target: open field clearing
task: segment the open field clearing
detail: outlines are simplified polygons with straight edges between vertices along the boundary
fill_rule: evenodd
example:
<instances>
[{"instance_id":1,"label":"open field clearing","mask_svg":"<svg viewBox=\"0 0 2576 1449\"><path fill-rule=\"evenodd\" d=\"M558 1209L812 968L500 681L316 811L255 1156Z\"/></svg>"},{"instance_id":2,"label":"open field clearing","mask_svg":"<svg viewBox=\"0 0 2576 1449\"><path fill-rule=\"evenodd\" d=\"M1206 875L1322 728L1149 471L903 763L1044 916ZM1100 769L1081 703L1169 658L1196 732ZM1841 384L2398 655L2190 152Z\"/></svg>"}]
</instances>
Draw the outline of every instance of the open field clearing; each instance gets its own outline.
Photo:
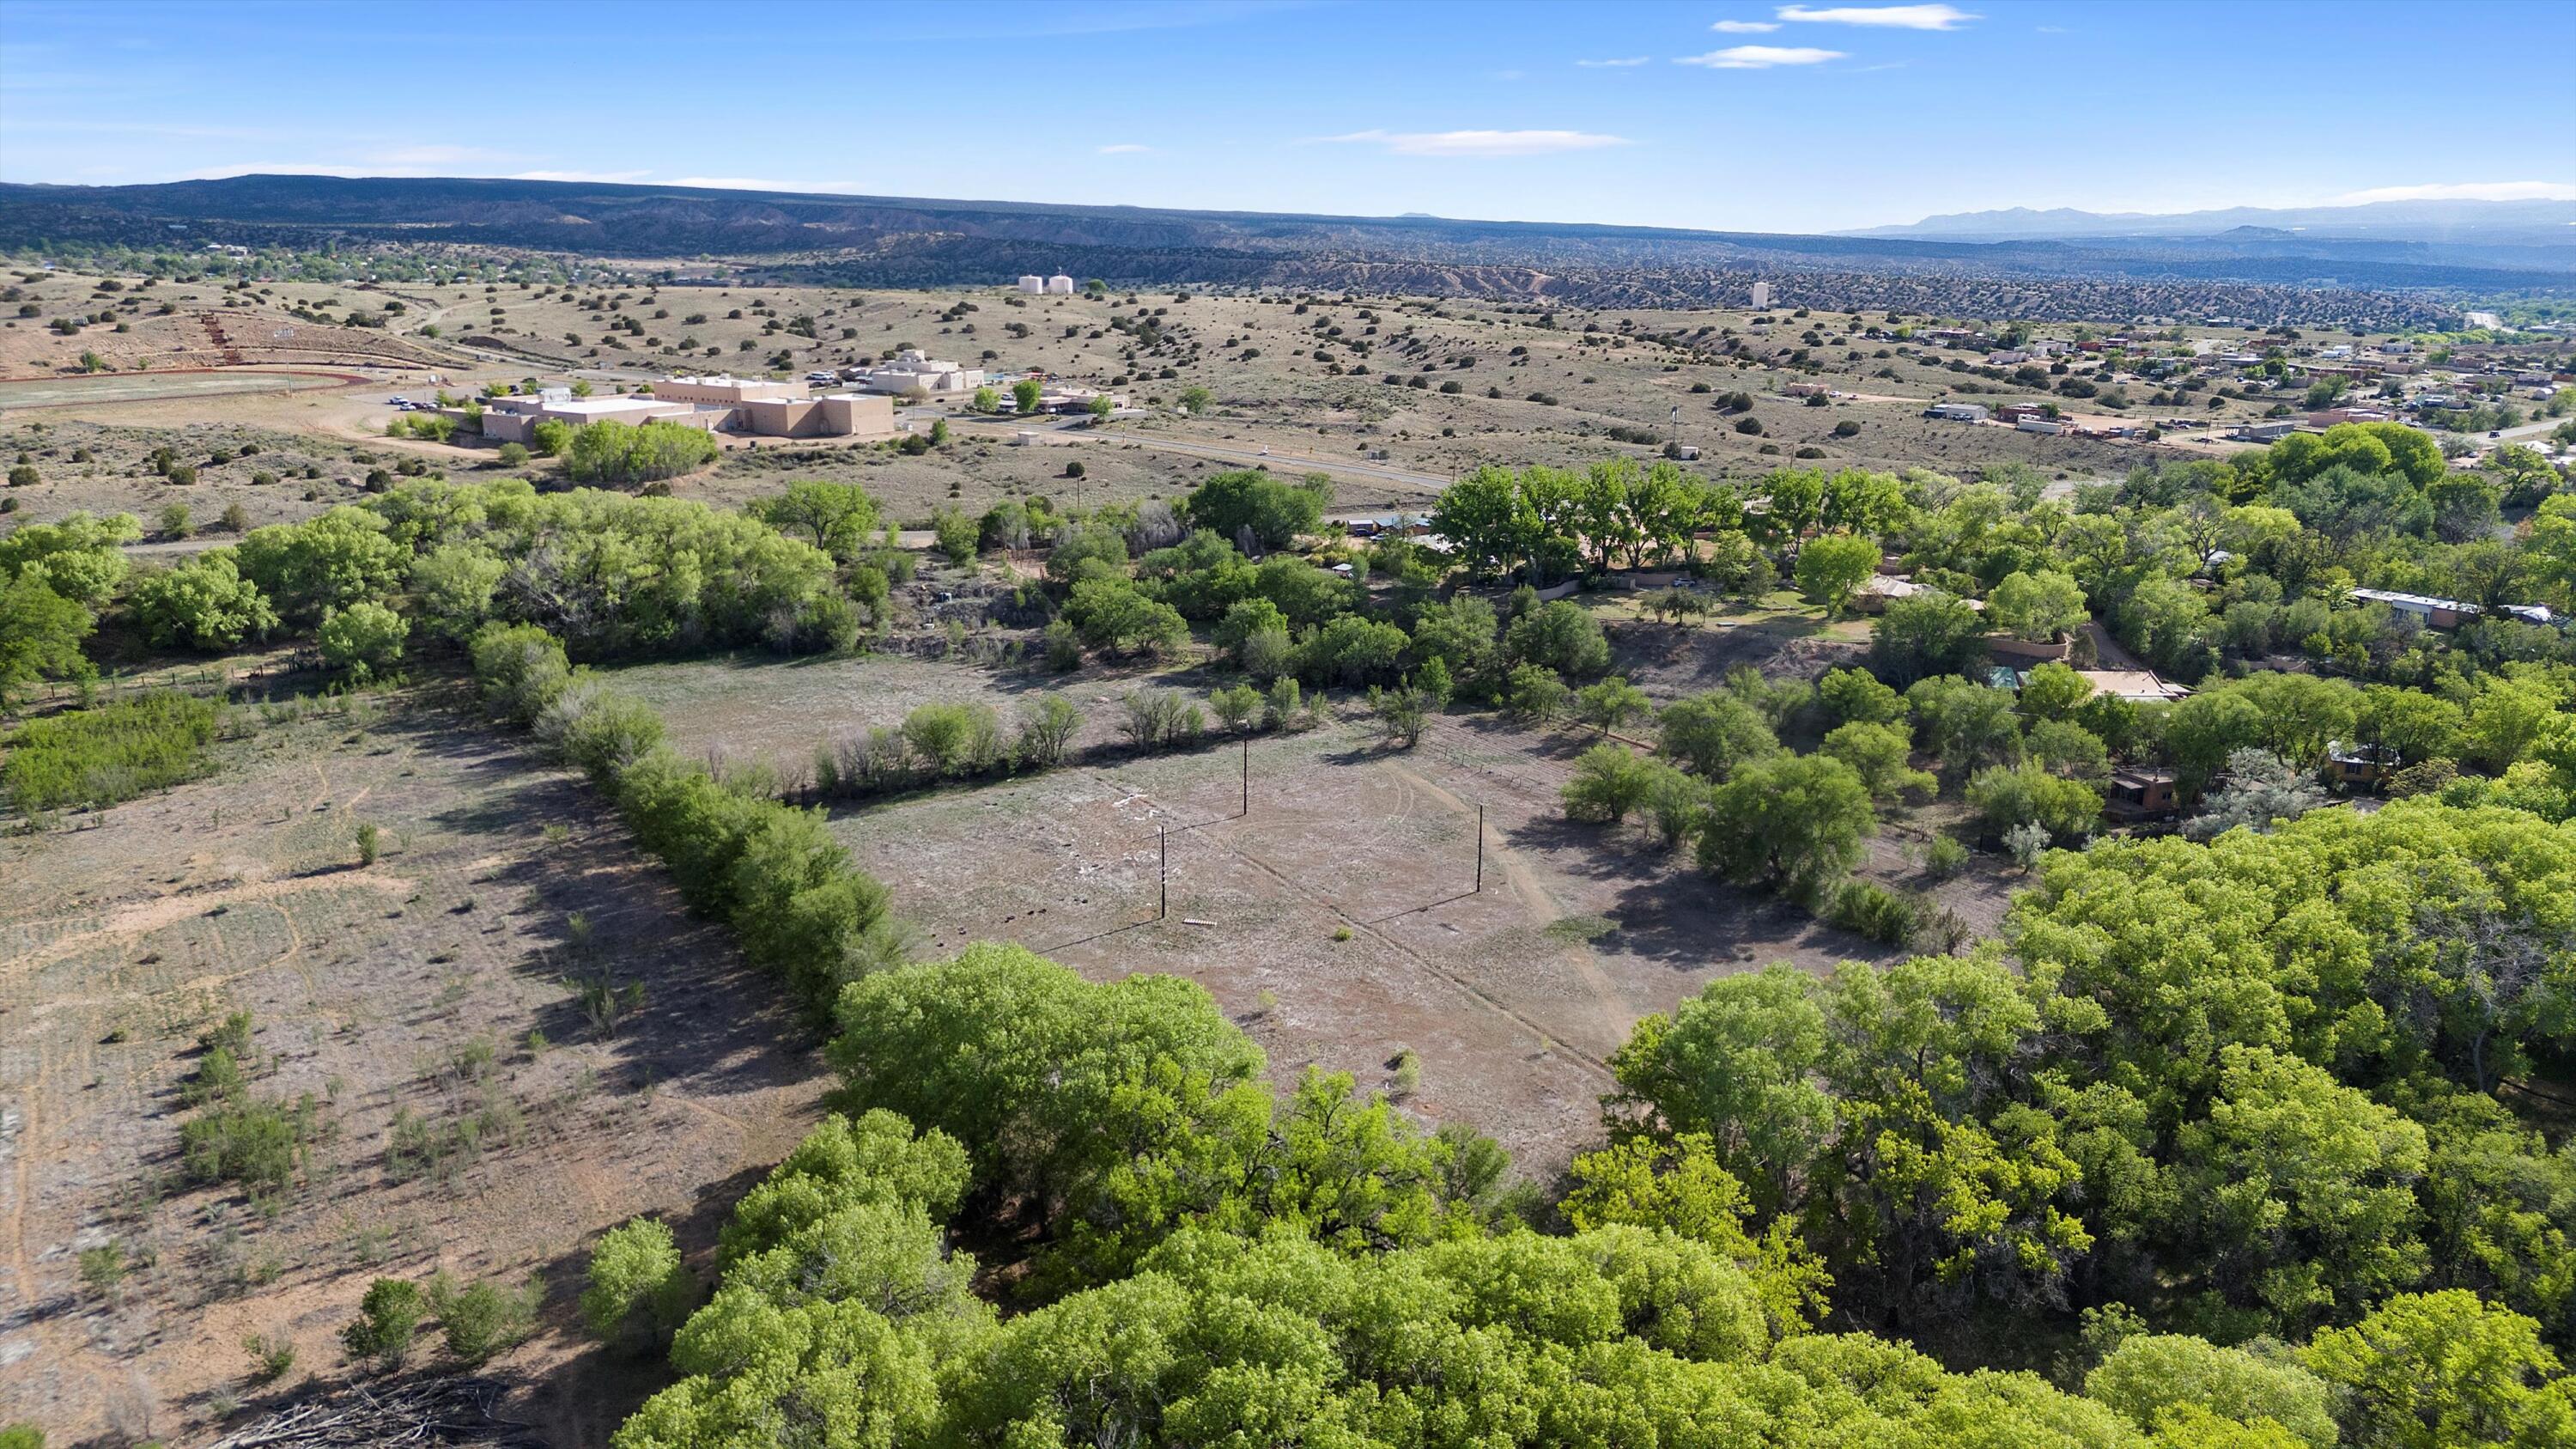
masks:
<instances>
[{"instance_id":1,"label":"open field clearing","mask_svg":"<svg viewBox=\"0 0 2576 1449\"><path fill-rule=\"evenodd\" d=\"M1060 695L1084 715L1072 744L1078 749L1120 741L1120 701L1136 688L1171 687L1193 696L1237 681L1230 673L1093 659L1078 672L1059 674L1028 663L1015 667L897 653L785 658L755 650L699 658L606 667L615 687L648 703L660 714L674 744L693 757L766 765L791 781L810 771L816 749L877 728L899 725L911 710L928 703L976 703L991 708L1006 727L1044 696ZM1791 592L1774 593L1760 607L1678 625L1643 619L1634 593L1576 595L1603 625L1615 647L1610 673L1626 677L1658 704L1721 686L1729 669L1753 665L1772 678L1813 678L1831 667L1858 663L1867 640L1866 620L1825 621ZM992 649L1021 648L1023 660L1034 660L1040 645L1036 630L982 626L970 637ZM935 593L936 581L910 586L916 607Z\"/></svg>"},{"instance_id":2,"label":"open field clearing","mask_svg":"<svg viewBox=\"0 0 2576 1449\"><path fill-rule=\"evenodd\" d=\"M223 525L226 512L238 504L246 528L305 519L338 504L362 499L368 473L397 464L400 458L388 444L335 436L304 425L313 412L355 406L350 396L332 391L306 389L102 404L75 403L35 410L10 411L0 427L0 445L34 469L37 481L10 488L5 496L17 505L7 522L53 522L72 512L135 514L148 531L146 544L171 541L162 525L168 508L184 508L197 546L237 541ZM194 482L174 482L151 466L155 452L166 449L170 460L194 469Z\"/></svg>"},{"instance_id":3,"label":"open field clearing","mask_svg":"<svg viewBox=\"0 0 2576 1449\"><path fill-rule=\"evenodd\" d=\"M1387 752L1354 723L1250 742L1250 813L1243 813L1242 746L1231 743L835 813L834 829L944 955L975 939L1011 939L1099 979L1162 971L1199 980L1269 1053L1274 1078L1291 1084L1308 1063L1353 1074L1364 1091L1392 1089L1394 1060L1408 1048L1421 1056L1421 1089L1405 1105L1432 1123L1460 1121L1501 1140L1526 1172L1544 1178L1599 1136L1598 1097L1612 1086L1603 1063L1641 1015L1668 1009L1715 977L1785 959L1819 971L1844 958L1887 960L1903 955L1820 923L1792 905L1713 882L1635 836L1564 822L1557 794L1586 738L1444 719L1410 752ZM1940 889L1941 902L1989 926L2005 892L1993 877L1969 876ZM1882 839L1866 874L1913 884L1902 838ZM1169 832L1169 904L1157 920L1162 830ZM1478 806L1485 808L1483 890L1476 891Z\"/></svg>"},{"instance_id":4,"label":"open field clearing","mask_svg":"<svg viewBox=\"0 0 2576 1449\"><path fill-rule=\"evenodd\" d=\"M32 1417L65 1443L158 1437L202 1443L227 1404L292 1394L341 1372L337 1335L375 1275L542 1283L538 1334L494 1365L521 1389L511 1410L562 1443L599 1442L644 1388L636 1364L593 1348L568 1328L586 1237L640 1212L663 1212L694 1249L751 1176L778 1159L814 1119L822 1080L764 983L747 975L721 929L687 920L671 890L577 781L462 715L403 697L266 723L218 747L214 775L0 846L0 1365L0 1421ZM314 1101L318 1126L294 1185L264 1211L232 1184L192 1185L178 1148L200 1036L235 1011L249 1013L255 1097ZM272 1385L253 1386L245 1337L292 1341L295 1365ZM607 1030L574 983L613 980L642 998ZM129 1266L120 1284L86 1283L80 1253L115 1246ZM360 825L376 827L380 856L360 866Z\"/></svg>"},{"instance_id":5,"label":"open field clearing","mask_svg":"<svg viewBox=\"0 0 2576 1449\"><path fill-rule=\"evenodd\" d=\"M1007 730L1025 707L1059 692L1085 716L1072 744L1079 748L1118 740L1119 699L1133 689L1173 683L1142 665L1125 670L1092 666L1078 675L974 667L967 664L895 654L789 659L746 652L706 659L625 666L609 671L615 686L655 707L675 745L693 757L766 765L792 781L810 772L817 749L876 728L898 726L910 711L926 703L978 703L994 710Z\"/></svg>"},{"instance_id":6,"label":"open field clearing","mask_svg":"<svg viewBox=\"0 0 2576 1449\"><path fill-rule=\"evenodd\" d=\"M223 369L198 372L111 374L59 378L0 380L0 411L69 403L130 401L198 397L244 392L280 392L351 385L351 378L326 374Z\"/></svg>"}]
</instances>

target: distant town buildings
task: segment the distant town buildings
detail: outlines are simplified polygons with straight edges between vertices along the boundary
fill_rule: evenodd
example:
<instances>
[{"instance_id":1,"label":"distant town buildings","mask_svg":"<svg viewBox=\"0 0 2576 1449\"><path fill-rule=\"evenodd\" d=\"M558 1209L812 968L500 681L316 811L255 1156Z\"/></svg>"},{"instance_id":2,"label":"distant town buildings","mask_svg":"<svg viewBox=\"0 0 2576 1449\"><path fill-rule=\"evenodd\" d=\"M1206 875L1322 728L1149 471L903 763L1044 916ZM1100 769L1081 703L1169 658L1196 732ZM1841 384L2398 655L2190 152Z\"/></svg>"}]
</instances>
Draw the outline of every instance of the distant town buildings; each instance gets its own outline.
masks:
<instances>
[{"instance_id":1,"label":"distant town buildings","mask_svg":"<svg viewBox=\"0 0 2576 1449\"><path fill-rule=\"evenodd\" d=\"M1980 422L1988 419L1989 411L1984 405L1962 402L1939 402L1925 409L1922 416L1942 420L1969 422Z\"/></svg>"},{"instance_id":2,"label":"distant town buildings","mask_svg":"<svg viewBox=\"0 0 2576 1449\"><path fill-rule=\"evenodd\" d=\"M871 393L905 394L917 389L936 395L970 393L985 383L986 375L981 369L965 367L957 363L932 359L920 349L903 349L890 361L844 371L844 378Z\"/></svg>"}]
</instances>

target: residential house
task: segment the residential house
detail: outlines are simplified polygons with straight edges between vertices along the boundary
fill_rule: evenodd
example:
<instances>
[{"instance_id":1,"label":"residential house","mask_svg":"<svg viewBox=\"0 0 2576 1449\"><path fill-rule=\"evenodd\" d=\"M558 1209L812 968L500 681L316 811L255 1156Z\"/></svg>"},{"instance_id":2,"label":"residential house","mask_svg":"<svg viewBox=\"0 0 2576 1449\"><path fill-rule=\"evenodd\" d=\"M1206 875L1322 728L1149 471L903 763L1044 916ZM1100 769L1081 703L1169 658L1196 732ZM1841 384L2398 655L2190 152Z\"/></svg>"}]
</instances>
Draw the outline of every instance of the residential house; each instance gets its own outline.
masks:
<instances>
[{"instance_id":1,"label":"residential house","mask_svg":"<svg viewBox=\"0 0 2576 1449\"><path fill-rule=\"evenodd\" d=\"M2163 680L2151 670L2078 670L2077 675L2091 685L2094 692L2134 703L2165 703L2185 698L2193 692L2188 687Z\"/></svg>"},{"instance_id":2,"label":"residential house","mask_svg":"<svg viewBox=\"0 0 2576 1449\"><path fill-rule=\"evenodd\" d=\"M2117 818L2131 820L2159 818L2175 814L2179 807L2174 774L2171 769L2125 766L2114 771L2105 799L2106 812Z\"/></svg>"}]
</instances>

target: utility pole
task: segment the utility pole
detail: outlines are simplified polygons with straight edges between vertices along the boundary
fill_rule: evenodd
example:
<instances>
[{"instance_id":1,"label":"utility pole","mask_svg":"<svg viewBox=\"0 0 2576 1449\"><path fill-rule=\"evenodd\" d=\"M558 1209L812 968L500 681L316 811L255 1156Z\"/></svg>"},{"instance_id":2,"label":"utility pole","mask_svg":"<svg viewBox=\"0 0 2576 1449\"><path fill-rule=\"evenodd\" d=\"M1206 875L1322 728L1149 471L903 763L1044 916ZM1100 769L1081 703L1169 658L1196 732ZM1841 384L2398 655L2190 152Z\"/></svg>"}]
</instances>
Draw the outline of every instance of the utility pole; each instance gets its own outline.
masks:
<instances>
[{"instance_id":1,"label":"utility pole","mask_svg":"<svg viewBox=\"0 0 2576 1449\"><path fill-rule=\"evenodd\" d=\"M1249 740L1247 735L1242 742L1242 804L1239 816L1249 816L1249 790L1248 775L1249 753Z\"/></svg>"},{"instance_id":2,"label":"utility pole","mask_svg":"<svg viewBox=\"0 0 2576 1449\"><path fill-rule=\"evenodd\" d=\"M1160 853L1158 921L1168 917L1168 833L1166 828L1158 826L1158 845Z\"/></svg>"},{"instance_id":3,"label":"utility pole","mask_svg":"<svg viewBox=\"0 0 2576 1449\"><path fill-rule=\"evenodd\" d=\"M1484 808L1480 803L1478 809L1477 851L1476 858L1475 893L1481 893L1485 843Z\"/></svg>"}]
</instances>

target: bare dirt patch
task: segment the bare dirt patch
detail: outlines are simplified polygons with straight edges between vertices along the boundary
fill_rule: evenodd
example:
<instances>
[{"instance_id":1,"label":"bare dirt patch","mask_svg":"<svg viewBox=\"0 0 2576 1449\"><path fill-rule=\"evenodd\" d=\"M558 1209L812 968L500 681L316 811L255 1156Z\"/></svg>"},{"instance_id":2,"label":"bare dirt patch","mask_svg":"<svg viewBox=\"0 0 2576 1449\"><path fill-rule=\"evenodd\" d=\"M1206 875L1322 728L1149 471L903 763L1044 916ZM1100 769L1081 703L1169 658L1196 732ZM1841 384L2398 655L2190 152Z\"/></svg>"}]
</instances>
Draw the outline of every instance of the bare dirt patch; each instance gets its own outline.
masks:
<instances>
[{"instance_id":1,"label":"bare dirt patch","mask_svg":"<svg viewBox=\"0 0 2576 1449\"><path fill-rule=\"evenodd\" d=\"M836 813L834 829L944 953L976 939L1012 939L1099 978L1167 971L1200 980L1270 1054L1274 1077L1290 1082L1309 1064L1353 1074L1363 1089L1393 1090L1393 1061L1408 1048L1422 1057L1421 1091L1404 1104L1429 1121L1460 1120L1502 1140L1529 1173L1548 1175L1600 1136L1598 1097L1612 1086L1604 1062L1642 1015L1667 1009L1714 977L1787 959L1810 969L1897 954L1817 922L1796 907L1710 881L1637 836L1564 822L1557 793L1586 738L1446 717L1409 753L1382 750L1357 722L1251 741L1251 812L1243 813L1241 745L1228 744ZM1913 884L1906 840L1884 840L1868 872ZM1476 891L1477 806L1485 809L1484 889ZM1168 913L1156 920L1165 839L1170 857ZM1943 888L1966 899L1987 888L1971 880Z\"/></svg>"},{"instance_id":2,"label":"bare dirt patch","mask_svg":"<svg viewBox=\"0 0 2576 1449\"><path fill-rule=\"evenodd\" d=\"M665 881L579 783L463 717L399 699L379 719L274 721L227 747L214 777L37 835L0 839L0 1286L0 1420L32 1419L60 1439L205 1436L226 1398L251 1404L343 1374L336 1336L373 1276L540 1279L547 1295L539 1335L495 1364L519 1388L512 1416L541 1423L555 1443L599 1443L648 1385L632 1362L591 1349L570 1325L585 1239L637 1213L662 1212L701 1249L732 1200L812 1123L823 1085L806 1032L745 969L718 928L688 920ZM198 1032L235 1009L253 1014L261 1096L317 1098L326 1127L300 1184L271 1218L228 1189L190 1186L175 1153ZM430 1168L399 1168L387 1152L396 1111L445 1126L475 1120L481 1140ZM605 971L646 988L642 1007L607 1034L586 1018L566 980ZM76 1254L114 1241L138 1262L118 1296L84 1289ZM292 1339L297 1366L277 1385L252 1387L243 1339L255 1333ZM381 831L380 860L360 869L352 840L361 820Z\"/></svg>"}]
</instances>

